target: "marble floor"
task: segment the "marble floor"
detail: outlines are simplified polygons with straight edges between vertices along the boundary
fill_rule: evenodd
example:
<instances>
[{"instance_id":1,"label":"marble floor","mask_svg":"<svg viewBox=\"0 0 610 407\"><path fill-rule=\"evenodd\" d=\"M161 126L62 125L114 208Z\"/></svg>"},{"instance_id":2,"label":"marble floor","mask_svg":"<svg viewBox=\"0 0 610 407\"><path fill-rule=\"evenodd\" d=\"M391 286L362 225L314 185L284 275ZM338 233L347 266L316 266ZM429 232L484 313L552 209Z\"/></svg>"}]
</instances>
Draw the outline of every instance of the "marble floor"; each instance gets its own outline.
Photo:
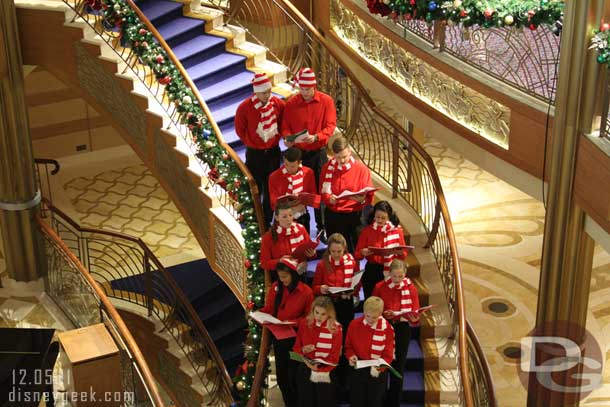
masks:
<instances>
[{"instance_id":1,"label":"marble floor","mask_svg":"<svg viewBox=\"0 0 610 407\"><path fill-rule=\"evenodd\" d=\"M424 147L434 159L447 200L457 240L463 278L468 318L476 331L492 369L499 407L521 407L525 405L526 392L517 375L517 366L519 359L515 357L515 348L519 348L520 340L532 330L535 322L545 211L542 203L481 169L455 152L428 137ZM587 328L594 336L609 362L610 304L607 299L610 292L610 256L596 245ZM581 405L592 406L610 405L610 370L605 364L603 387L594 391Z\"/></svg>"}]
</instances>

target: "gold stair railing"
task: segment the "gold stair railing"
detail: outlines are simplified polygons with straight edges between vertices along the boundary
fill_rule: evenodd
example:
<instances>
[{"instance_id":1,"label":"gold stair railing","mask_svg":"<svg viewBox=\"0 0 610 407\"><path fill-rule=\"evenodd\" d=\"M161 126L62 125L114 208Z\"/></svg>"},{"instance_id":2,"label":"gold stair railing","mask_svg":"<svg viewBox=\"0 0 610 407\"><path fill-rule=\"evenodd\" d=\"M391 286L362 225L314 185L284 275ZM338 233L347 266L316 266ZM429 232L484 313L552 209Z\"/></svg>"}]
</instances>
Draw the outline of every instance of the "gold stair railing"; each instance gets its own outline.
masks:
<instances>
[{"instance_id":1,"label":"gold stair railing","mask_svg":"<svg viewBox=\"0 0 610 407\"><path fill-rule=\"evenodd\" d=\"M467 323L468 345L469 361L470 367L469 371L470 375L469 379L473 393L473 397L476 407L496 407L497 403L494 389L492 373L479 340L469 321Z\"/></svg>"},{"instance_id":2,"label":"gold stair railing","mask_svg":"<svg viewBox=\"0 0 610 407\"><path fill-rule=\"evenodd\" d=\"M482 405L473 391L470 380L471 374L470 369L481 367L469 363L468 340L461 272L455 237L442 187L433 160L412 136L412 126L408 125L406 129L375 104L362 84L344 60L307 19L288 0L243 0L231 5L231 23L243 27L249 38L268 48L271 58L286 66L294 73L304 66L309 66L317 72L318 88L332 96L336 100L338 127L348 138L355 152L368 167L386 181L394 196L405 200L419 216L428 236L426 247L430 248L435 256L448 305L453 339L458 343L455 355L459 375L458 384L460 405L470 407ZM255 379L255 384L261 383L265 367L259 364ZM488 377L488 371L476 371L477 377ZM492 385L489 379L485 385Z\"/></svg>"},{"instance_id":3,"label":"gold stair railing","mask_svg":"<svg viewBox=\"0 0 610 407\"><path fill-rule=\"evenodd\" d=\"M50 223L54 233L61 238L67 248L104 292L105 296L137 305L147 310L149 318L158 321L163 327L163 331L169 333L195 372L200 384L210 398L203 401L212 404L230 405L233 401L231 390L232 386L231 379L215 344L193 307L173 278L154 254L142 240L125 234L90 228L82 227L63 212L45 200L44 205L51 214ZM123 283L118 289L111 282L122 279ZM128 279L140 276L140 280ZM183 405L192 405L186 401Z\"/></svg>"},{"instance_id":4,"label":"gold stair railing","mask_svg":"<svg viewBox=\"0 0 610 407\"><path fill-rule=\"evenodd\" d=\"M101 322L105 323L120 350L121 362L121 371L123 390L121 398L124 406L150 406L161 407L165 406L157 388L155 380L136 342L116 309L105 294L104 291L66 244L48 224L43 221L41 217L37 215L37 224L41 233L46 255L45 291L54 301L75 326L84 327Z\"/></svg>"}]
</instances>

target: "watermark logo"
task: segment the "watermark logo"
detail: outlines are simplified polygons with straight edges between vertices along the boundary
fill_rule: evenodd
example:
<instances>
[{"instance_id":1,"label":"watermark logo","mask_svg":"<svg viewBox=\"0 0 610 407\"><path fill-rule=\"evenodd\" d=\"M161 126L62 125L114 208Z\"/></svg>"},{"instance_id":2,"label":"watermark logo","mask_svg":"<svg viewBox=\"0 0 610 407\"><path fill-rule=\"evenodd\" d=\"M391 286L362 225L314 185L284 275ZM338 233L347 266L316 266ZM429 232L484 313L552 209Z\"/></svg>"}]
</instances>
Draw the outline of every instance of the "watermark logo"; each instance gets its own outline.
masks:
<instances>
[{"instance_id":1,"label":"watermark logo","mask_svg":"<svg viewBox=\"0 0 610 407\"><path fill-rule=\"evenodd\" d=\"M530 390L530 396L534 387L538 398L542 398L547 407L558 407L584 399L594 390L602 385L603 376L603 356L600 346L591 334L584 328L568 322L559 321L546 324L535 329L520 341L520 361L517 366L519 377L524 386Z\"/></svg>"}]
</instances>

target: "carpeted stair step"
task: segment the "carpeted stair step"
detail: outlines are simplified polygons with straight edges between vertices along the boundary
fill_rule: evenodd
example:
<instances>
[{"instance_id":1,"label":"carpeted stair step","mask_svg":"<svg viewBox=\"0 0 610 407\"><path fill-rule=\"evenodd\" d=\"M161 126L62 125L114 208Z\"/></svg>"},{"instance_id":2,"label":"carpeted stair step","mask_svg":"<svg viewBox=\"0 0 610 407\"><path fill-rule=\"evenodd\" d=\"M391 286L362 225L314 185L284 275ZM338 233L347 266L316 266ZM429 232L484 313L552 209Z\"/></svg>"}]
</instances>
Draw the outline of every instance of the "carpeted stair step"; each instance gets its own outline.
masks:
<instances>
[{"instance_id":1,"label":"carpeted stair step","mask_svg":"<svg viewBox=\"0 0 610 407\"><path fill-rule=\"evenodd\" d=\"M159 32L169 46L173 47L178 44L186 41L204 33L205 21L191 18L182 17L180 18L174 19L160 26L156 27Z\"/></svg>"},{"instance_id":2,"label":"carpeted stair step","mask_svg":"<svg viewBox=\"0 0 610 407\"><path fill-rule=\"evenodd\" d=\"M232 76L228 76L224 79L209 86L199 86L200 93L203 95L205 101L209 104L221 98L231 98L233 95L238 94L251 93L252 89L252 83L253 73L249 71L243 70L243 71Z\"/></svg>"},{"instance_id":3,"label":"carpeted stair step","mask_svg":"<svg viewBox=\"0 0 610 407\"><path fill-rule=\"evenodd\" d=\"M218 350L230 375L233 375L238 364L243 363L244 351L245 332L240 335L234 335L228 338L217 345Z\"/></svg>"},{"instance_id":4,"label":"carpeted stair step","mask_svg":"<svg viewBox=\"0 0 610 407\"><path fill-rule=\"evenodd\" d=\"M214 117L218 125L221 126L225 124L234 120L236 110L240 103L252 93L251 88L242 93L235 95L230 98L224 98L220 100L213 103L207 104Z\"/></svg>"},{"instance_id":5,"label":"carpeted stair step","mask_svg":"<svg viewBox=\"0 0 610 407\"><path fill-rule=\"evenodd\" d=\"M401 397L401 401L413 403L424 403L425 399L425 392L424 379L423 375L421 371L404 371L403 374L403 391Z\"/></svg>"},{"instance_id":6,"label":"carpeted stair step","mask_svg":"<svg viewBox=\"0 0 610 407\"><path fill-rule=\"evenodd\" d=\"M202 34L193 38L175 45L172 49L175 55L181 62L185 68L189 68L200 63L220 54L225 51L225 47L226 39L206 34Z\"/></svg>"},{"instance_id":7,"label":"carpeted stair step","mask_svg":"<svg viewBox=\"0 0 610 407\"><path fill-rule=\"evenodd\" d=\"M241 145L241 141L234 128L234 123L230 122L219 128L225 140L229 146L234 147Z\"/></svg>"},{"instance_id":8,"label":"carpeted stair step","mask_svg":"<svg viewBox=\"0 0 610 407\"><path fill-rule=\"evenodd\" d=\"M212 85L237 73L242 72L245 68L246 57L244 56L225 52L220 54L187 68L187 72L196 86L200 89ZM205 98L205 95L201 95Z\"/></svg>"},{"instance_id":9,"label":"carpeted stair step","mask_svg":"<svg viewBox=\"0 0 610 407\"><path fill-rule=\"evenodd\" d=\"M183 17L183 4L170 1L148 0L142 0L136 3L137 5L144 14L155 27L159 27L166 23L175 19Z\"/></svg>"}]
</instances>

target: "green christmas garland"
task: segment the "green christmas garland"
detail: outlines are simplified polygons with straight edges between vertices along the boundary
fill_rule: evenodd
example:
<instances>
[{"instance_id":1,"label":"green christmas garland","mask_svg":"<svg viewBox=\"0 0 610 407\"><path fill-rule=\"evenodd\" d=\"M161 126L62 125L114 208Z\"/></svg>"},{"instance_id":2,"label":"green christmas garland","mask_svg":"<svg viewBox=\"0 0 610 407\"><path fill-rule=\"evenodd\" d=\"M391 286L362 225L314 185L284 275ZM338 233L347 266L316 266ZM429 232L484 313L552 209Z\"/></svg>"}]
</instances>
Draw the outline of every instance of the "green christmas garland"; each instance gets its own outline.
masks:
<instances>
[{"instance_id":1,"label":"green christmas garland","mask_svg":"<svg viewBox=\"0 0 610 407\"><path fill-rule=\"evenodd\" d=\"M164 84L167 98L174 103L182 123L187 125L199 149L198 157L210 167L209 178L222 187L237 204L237 209L245 243L245 265L248 281L248 309L259 308L264 305L264 272L260 266L259 257L261 237L250 188L246 177L220 144L201 107L176 66L172 63L164 49L157 43L154 36L147 28L125 0L87 0L87 5L95 12L103 15L107 29L118 29L123 42L133 50L143 64L151 69L159 83ZM245 352L247 367L243 373L233 379L242 401L248 400L258 357L262 332L260 326L249 319L249 332ZM263 399L260 404L266 404Z\"/></svg>"},{"instance_id":2,"label":"green christmas garland","mask_svg":"<svg viewBox=\"0 0 610 407\"><path fill-rule=\"evenodd\" d=\"M462 24L466 27L477 25L486 28L512 26L519 28L525 27L534 30L542 24L550 25L554 31L558 32L559 28L554 25L563 15L564 2L560 0L452 0L448 1L438 0L366 0L369 11L386 16L390 16L395 19L414 20L423 20L430 24L436 21L446 22L450 24Z\"/></svg>"},{"instance_id":3,"label":"green christmas garland","mask_svg":"<svg viewBox=\"0 0 610 407\"><path fill-rule=\"evenodd\" d=\"M599 29L594 31L594 35L592 39L590 49L596 49L598 53L597 58L597 62L606 66L610 66L610 49L609 45L610 39L610 24L604 23Z\"/></svg>"}]
</instances>

